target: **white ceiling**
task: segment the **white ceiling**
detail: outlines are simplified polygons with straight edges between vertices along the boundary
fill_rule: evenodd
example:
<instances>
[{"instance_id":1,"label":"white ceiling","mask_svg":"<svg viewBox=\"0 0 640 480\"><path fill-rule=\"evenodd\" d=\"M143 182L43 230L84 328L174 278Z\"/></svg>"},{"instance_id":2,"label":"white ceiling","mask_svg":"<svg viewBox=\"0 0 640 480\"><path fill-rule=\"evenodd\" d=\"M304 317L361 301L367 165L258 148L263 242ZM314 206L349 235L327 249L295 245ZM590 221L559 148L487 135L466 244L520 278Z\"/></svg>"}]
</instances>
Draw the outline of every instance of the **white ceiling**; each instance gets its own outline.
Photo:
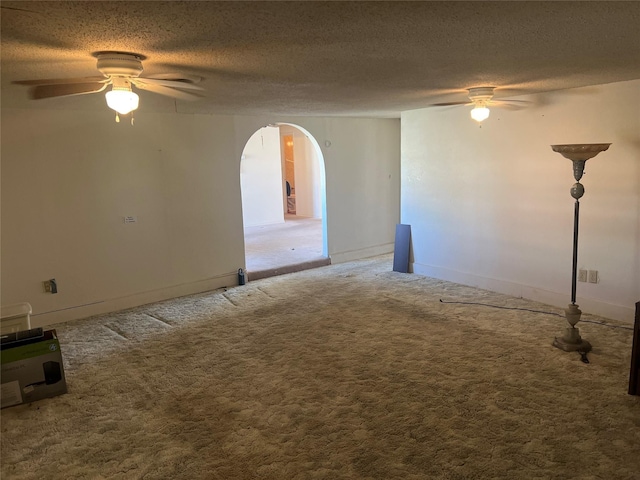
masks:
<instances>
[{"instance_id":1,"label":"white ceiling","mask_svg":"<svg viewBox=\"0 0 640 480\"><path fill-rule=\"evenodd\" d=\"M108 50L145 54L145 74L180 72L204 77L205 98L196 102L173 101L144 91L140 93L142 106L199 113L398 117L400 111L426 107L433 103L466 100L466 88L488 85L498 87L496 98L508 97L640 78L640 2L453 2L314 2L112 1L54 2L1 1L1 49L2 101L4 106L21 106L31 102L51 108L81 108L97 101L94 95L28 101L26 87L10 84L14 80L72 77L96 75L94 52Z\"/></svg>"}]
</instances>

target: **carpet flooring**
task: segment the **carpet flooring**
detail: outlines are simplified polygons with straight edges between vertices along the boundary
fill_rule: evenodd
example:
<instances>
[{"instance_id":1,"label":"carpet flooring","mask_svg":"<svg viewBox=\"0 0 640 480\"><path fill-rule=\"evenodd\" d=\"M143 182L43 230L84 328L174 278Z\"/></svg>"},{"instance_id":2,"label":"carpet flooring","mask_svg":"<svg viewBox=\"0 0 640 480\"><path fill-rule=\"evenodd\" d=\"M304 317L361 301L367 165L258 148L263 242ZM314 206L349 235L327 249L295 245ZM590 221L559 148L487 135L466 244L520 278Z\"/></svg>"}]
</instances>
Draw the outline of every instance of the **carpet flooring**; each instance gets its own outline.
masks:
<instances>
[{"instance_id":1,"label":"carpet flooring","mask_svg":"<svg viewBox=\"0 0 640 480\"><path fill-rule=\"evenodd\" d=\"M627 395L632 333L630 326L585 314L579 328L594 347L586 365L577 353L567 353L552 347L553 337L562 334L566 322L558 308L421 276L391 272L392 258L384 256L253 281L248 284L57 325L68 385L66 395L1 410L1 473L3 479L493 479L564 479L640 480L640 398Z\"/></svg>"}]
</instances>

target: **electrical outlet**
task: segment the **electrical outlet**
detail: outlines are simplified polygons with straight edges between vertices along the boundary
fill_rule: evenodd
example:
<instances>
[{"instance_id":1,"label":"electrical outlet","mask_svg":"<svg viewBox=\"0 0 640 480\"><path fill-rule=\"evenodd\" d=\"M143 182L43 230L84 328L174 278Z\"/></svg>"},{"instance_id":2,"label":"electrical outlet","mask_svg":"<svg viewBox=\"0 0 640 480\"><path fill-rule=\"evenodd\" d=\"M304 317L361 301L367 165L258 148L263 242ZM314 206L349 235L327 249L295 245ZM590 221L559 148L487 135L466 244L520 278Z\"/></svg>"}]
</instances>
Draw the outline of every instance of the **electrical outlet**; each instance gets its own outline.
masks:
<instances>
[{"instance_id":1,"label":"electrical outlet","mask_svg":"<svg viewBox=\"0 0 640 480\"><path fill-rule=\"evenodd\" d=\"M43 286L45 294L46 293L50 293L54 294L58 293L57 287L57 283L55 279L51 279L47 281L43 281Z\"/></svg>"},{"instance_id":2,"label":"electrical outlet","mask_svg":"<svg viewBox=\"0 0 640 480\"><path fill-rule=\"evenodd\" d=\"M587 270L581 269L578 272L578 281L581 282L587 282Z\"/></svg>"},{"instance_id":3,"label":"electrical outlet","mask_svg":"<svg viewBox=\"0 0 640 480\"><path fill-rule=\"evenodd\" d=\"M598 271L596 270L589 270L588 273L588 282L591 283L598 283Z\"/></svg>"}]
</instances>

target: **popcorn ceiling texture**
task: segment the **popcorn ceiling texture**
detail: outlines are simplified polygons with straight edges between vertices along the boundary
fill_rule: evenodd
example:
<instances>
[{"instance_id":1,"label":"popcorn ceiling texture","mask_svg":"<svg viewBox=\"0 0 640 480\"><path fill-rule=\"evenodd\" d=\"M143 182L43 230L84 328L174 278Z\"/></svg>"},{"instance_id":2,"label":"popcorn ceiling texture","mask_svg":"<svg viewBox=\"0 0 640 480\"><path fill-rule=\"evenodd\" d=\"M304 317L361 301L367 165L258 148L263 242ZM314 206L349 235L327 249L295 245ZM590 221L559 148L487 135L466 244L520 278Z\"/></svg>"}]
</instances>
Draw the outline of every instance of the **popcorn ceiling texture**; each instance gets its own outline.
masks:
<instances>
[{"instance_id":1,"label":"popcorn ceiling texture","mask_svg":"<svg viewBox=\"0 0 640 480\"><path fill-rule=\"evenodd\" d=\"M360 479L637 479L640 466L637 449L640 442L640 398L627 395L632 331L587 323L580 324L582 335L595 345L586 366L576 353L565 353L551 346L552 338L562 332L566 320L555 315L438 302L443 299L558 312L554 307L415 275L392 272L390 255L250 282L245 286L196 295L58 325L69 390L69 394L2 411L2 477L9 479ZM614 322L584 314L583 320Z\"/></svg>"},{"instance_id":2,"label":"popcorn ceiling texture","mask_svg":"<svg viewBox=\"0 0 640 480\"><path fill-rule=\"evenodd\" d=\"M9 83L18 80L96 75L94 51L113 50L145 54L145 74L179 72L202 76L207 96L198 102L178 102L178 111L188 113L334 115L398 117L400 111L422 108L438 102L465 101L467 87L496 86L496 98L629 80L640 78L640 2L224 2L202 1L173 2L89 1L44 2L3 1L1 21L3 105L28 105L26 89ZM173 112L175 102L142 92L142 108ZM82 108L87 97L40 101L40 108Z\"/></svg>"}]
</instances>

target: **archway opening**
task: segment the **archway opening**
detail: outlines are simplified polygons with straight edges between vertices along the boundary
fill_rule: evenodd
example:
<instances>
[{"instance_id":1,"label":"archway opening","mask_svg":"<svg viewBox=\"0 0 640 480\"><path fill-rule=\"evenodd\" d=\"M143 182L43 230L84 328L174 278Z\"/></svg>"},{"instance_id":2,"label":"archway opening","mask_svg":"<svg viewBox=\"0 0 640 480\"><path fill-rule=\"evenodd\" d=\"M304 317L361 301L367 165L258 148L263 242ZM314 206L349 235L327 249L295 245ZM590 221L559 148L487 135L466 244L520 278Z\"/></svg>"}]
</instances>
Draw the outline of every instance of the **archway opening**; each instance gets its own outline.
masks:
<instances>
[{"instance_id":1,"label":"archway opening","mask_svg":"<svg viewBox=\"0 0 640 480\"><path fill-rule=\"evenodd\" d=\"M247 142L242 153L240 172L245 248L245 263L249 279L253 280L329 264L327 238L325 171L322 153L318 143L309 132L294 124L273 124L257 130Z\"/></svg>"}]
</instances>

